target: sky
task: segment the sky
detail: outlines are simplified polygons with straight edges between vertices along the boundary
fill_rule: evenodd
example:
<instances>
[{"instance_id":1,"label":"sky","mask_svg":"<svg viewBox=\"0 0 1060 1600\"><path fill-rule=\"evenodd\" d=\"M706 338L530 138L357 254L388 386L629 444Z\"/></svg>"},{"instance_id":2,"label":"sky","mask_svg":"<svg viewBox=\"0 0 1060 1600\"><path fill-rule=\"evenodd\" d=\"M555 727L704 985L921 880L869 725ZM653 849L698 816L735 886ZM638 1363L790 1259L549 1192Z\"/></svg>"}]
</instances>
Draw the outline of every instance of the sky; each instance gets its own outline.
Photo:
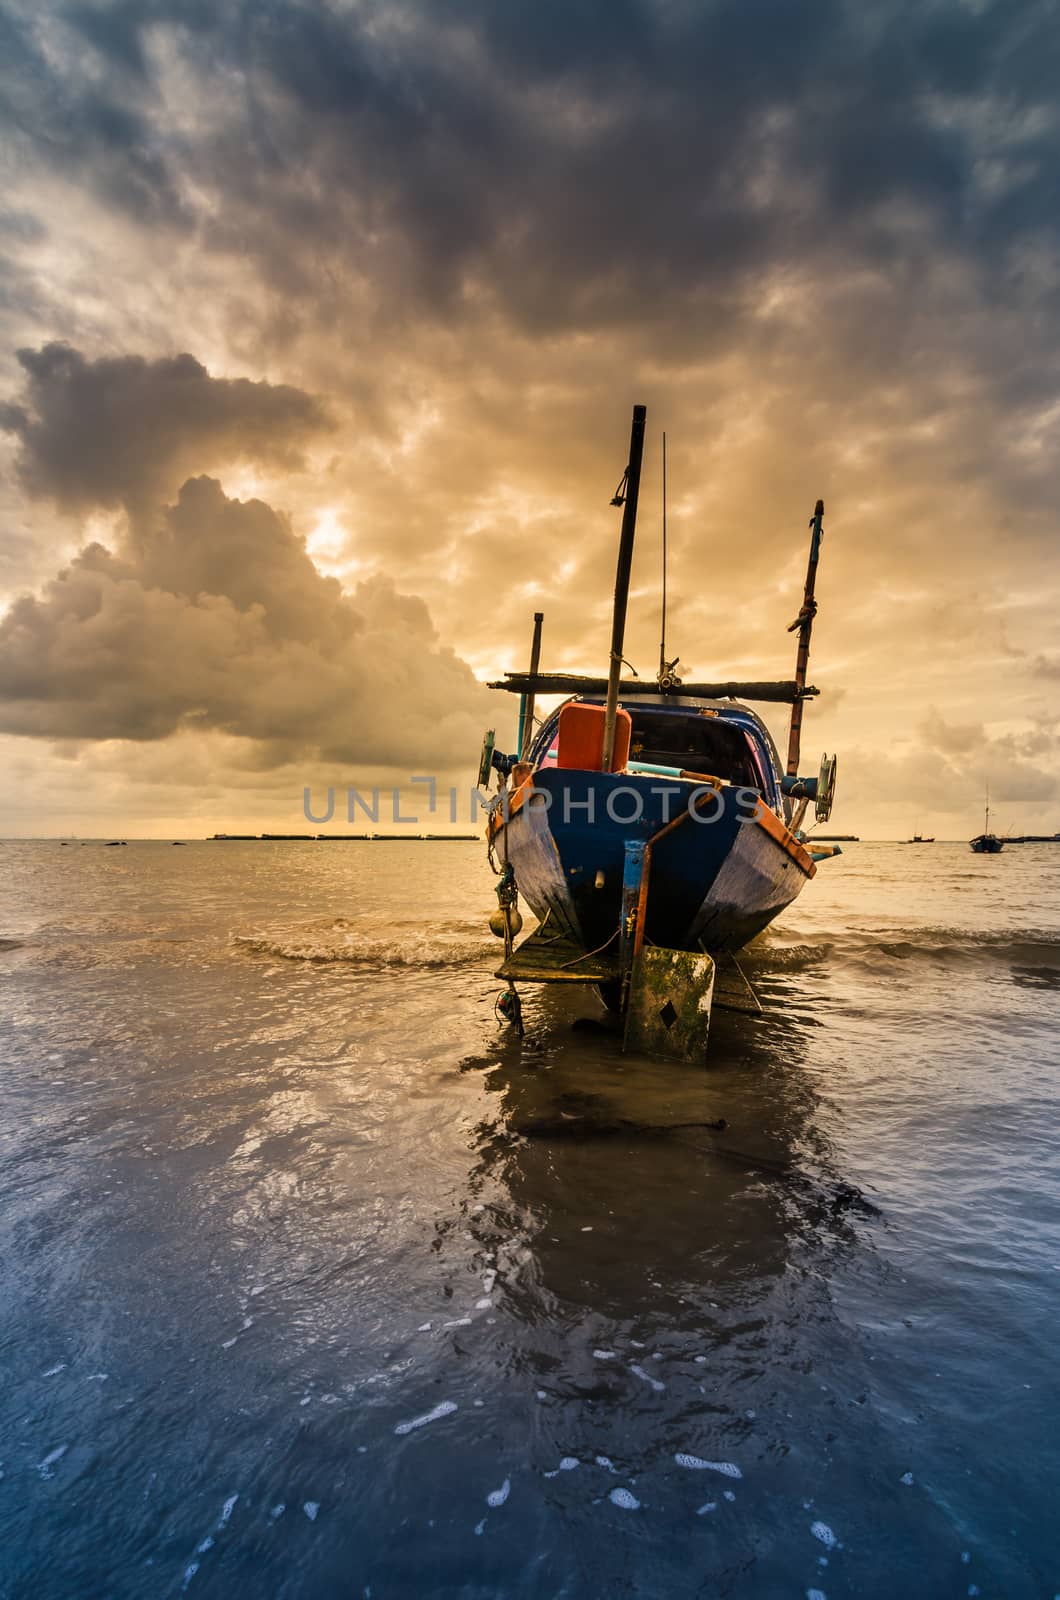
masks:
<instances>
[{"instance_id":1,"label":"sky","mask_svg":"<svg viewBox=\"0 0 1060 1600\"><path fill-rule=\"evenodd\" d=\"M1060 33L1052 0L841 3L837 0L131 0L0 0L0 834L159 836L306 828L302 794L350 787L409 790L412 774L469 790L485 726L511 748L516 704L483 684L527 660L532 612L544 611L544 668L604 672L620 514L608 505L626 463L632 404L648 406L648 431L625 655L643 677L658 664L661 558L661 433L668 435L669 649L691 678L790 677L813 503L824 498L825 522L803 767L839 752L835 830L881 838L978 832L986 782L1000 829L1060 830L1060 101Z\"/></svg>"}]
</instances>

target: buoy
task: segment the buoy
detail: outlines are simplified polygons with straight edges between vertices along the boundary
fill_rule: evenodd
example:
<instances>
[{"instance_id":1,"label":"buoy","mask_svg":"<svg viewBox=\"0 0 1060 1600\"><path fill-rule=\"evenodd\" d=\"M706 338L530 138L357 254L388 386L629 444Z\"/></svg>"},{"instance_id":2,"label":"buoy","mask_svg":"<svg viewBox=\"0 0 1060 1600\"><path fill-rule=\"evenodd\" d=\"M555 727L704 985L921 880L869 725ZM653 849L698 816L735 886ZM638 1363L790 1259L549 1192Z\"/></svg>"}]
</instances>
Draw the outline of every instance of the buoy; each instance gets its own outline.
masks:
<instances>
[{"instance_id":1,"label":"buoy","mask_svg":"<svg viewBox=\"0 0 1060 1600\"><path fill-rule=\"evenodd\" d=\"M506 934L513 939L519 934L523 925L523 919L517 907L511 906L498 906L489 919L489 925L492 933L499 938L505 938Z\"/></svg>"}]
</instances>

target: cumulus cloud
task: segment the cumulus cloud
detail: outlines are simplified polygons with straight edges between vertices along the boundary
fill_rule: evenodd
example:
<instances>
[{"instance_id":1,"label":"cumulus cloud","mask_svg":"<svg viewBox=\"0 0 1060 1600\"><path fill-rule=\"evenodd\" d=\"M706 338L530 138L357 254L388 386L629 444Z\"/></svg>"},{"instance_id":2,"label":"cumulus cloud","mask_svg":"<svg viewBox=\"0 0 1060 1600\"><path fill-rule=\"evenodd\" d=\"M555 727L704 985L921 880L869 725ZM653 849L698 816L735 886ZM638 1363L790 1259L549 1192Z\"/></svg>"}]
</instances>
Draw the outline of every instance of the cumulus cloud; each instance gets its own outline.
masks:
<instances>
[{"instance_id":1,"label":"cumulus cloud","mask_svg":"<svg viewBox=\"0 0 1060 1600\"><path fill-rule=\"evenodd\" d=\"M27 491L75 511L123 504L134 509L172 490L189 471L223 460L253 460L292 470L303 466L305 442L327 427L327 414L318 399L292 386L213 377L190 353L151 361L139 356L88 358L71 346L55 341L35 350L22 348L17 356L26 378L22 399L0 406L0 427L16 435L21 445L18 473Z\"/></svg>"},{"instance_id":2,"label":"cumulus cloud","mask_svg":"<svg viewBox=\"0 0 1060 1600\"><path fill-rule=\"evenodd\" d=\"M1027 721L1005 732L992 732L982 724L951 724L934 709L905 738L885 751L863 745L849 744L842 759L843 776L837 812L841 822L876 814L873 825L892 837L904 827L919 827L926 816L951 836L966 828L969 836L981 814L988 785L997 825L1015 828L1049 826L1060 791L1060 724L1054 719L1038 725Z\"/></svg>"},{"instance_id":3,"label":"cumulus cloud","mask_svg":"<svg viewBox=\"0 0 1060 1600\"><path fill-rule=\"evenodd\" d=\"M423 601L399 594L385 577L365 581L350 594L317 571L287 519L260 501L232 501L215 480L200 478L186 482L177 500L115 554L94 542L48 585L41 597L21 597L0 622L0 732L74 740L157 740L189 728L217 730L259 743L258 761L265 766L303 757L402 769L433 762L441 771L469 763L480 737L486 697L467 666L440 644Z\"/></svg>"},{"instance_id":4,"label":"cumulus cloud","mask_svg":"<svg viewBox=\"0 0 1060 1600\"><path fill-rule=\"evenodd\" d=\"M151 607L176 597L205 633L257 626L269 650L355 651L385 595L355 588L372 571L429 600L433 622L485 676L523 663L531 611L546 611L546 664L599 670L605 658L617 522L606 504L621 471L631 402L648 402L650 432L626 654L645 672L658 651L658 428L669 430L672 645L689 671L776 675L791 669L787 634L805 564L804 519L823 494L827 532L812 674L825 691L807 728L845 752L843 789L886 832L886 771L913 739L919 762L934 754L940 806L959 800L972 771L949 745L980 725L988 742L1052 707L1060 591L1054 511L1060 496L1060 218L1052 193L1059 154L1057 29L1048 0L866 7L851 0L590 0L499 6L491 0L368 0L352 5L154 0L9 2L0 68L0 111L14 156L3 226L10 264L0 286L0 372L26 504L0 561L6 593L41 584L39 549L55 543L49 499L78 512L103 503L134 512L127 539L91 528L113 554L75 562L63 584L93 584L112 609L125 582ZM313 473L252 486L312 538L317 521L350 597L336 608L299 576L291 550L269 537L258 554L281 565L260 613L241 586L260 511L217 513L218 543L185 550L179 484L204 471L226 476L235 459L279 475L312 449ZM93 726L152 725L146 694L121 717L93 701ZM299 389L232 385L210 373L289 374ZM190 717L186 682L170 704L161 681L159 728ZM210 370L180 383L172 350L192 349ZM74 701L42 699L40 717L72 728ZM911 735L933 702L946 726ZM327 441L312 407L325 403L336 427ZM46 355L57 337L92 356ZM57 623L57 590L34 601ZM8 353L30 344L36 374ZM236 720L259 727L244 693ZM400 723L399 673L386 691ZM1057 753L1019 758L1051 771ZM129 449L115 455L115 417Z\"/></svg>"}]
</instances>

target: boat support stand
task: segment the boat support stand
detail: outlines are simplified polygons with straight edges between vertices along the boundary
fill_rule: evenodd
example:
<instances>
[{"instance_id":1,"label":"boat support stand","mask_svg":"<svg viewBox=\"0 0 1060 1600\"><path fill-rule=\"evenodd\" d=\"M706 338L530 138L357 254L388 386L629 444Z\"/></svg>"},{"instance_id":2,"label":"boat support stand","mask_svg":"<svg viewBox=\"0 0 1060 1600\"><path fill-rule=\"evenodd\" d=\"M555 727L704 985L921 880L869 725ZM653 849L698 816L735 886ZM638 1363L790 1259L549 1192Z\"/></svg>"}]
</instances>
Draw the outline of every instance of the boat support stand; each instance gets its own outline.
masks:
<instances>
[{"instance_id":1,"label":"boat support stand","mask_svg":"<svg viewBox=\"0 0 1060 1600\"><path fill-rule=\"evenodd\" d=\"M706 1053L715 979L715 961L705 953L682 951L649 944L644 937L651 864L651 843L630 839L625 845L620 952L622 971L622 1010L624 1018L623 1050L668 1056L688 1061L701 1061Z\"/></svg>"}]
</instances>

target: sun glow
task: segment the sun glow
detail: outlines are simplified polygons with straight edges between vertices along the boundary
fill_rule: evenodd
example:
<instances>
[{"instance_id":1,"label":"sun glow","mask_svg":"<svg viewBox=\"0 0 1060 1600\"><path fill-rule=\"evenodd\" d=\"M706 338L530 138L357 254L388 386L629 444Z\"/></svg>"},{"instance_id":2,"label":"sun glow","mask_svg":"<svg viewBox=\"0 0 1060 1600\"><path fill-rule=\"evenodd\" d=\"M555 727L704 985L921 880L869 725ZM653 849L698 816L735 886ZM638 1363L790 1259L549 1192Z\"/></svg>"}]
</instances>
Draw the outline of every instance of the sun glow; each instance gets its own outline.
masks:
<instances>
[{"instance_id":1,"label":"sun glow","mask_svg":"<svg viewBox=\"0 0 1060 1600\"><path fill-rule=\"evenodd\" d=\"M305 546L316 567L326 575L341 578L351 577L360 571L362 563L347 553L349 536L340 511L333 507L325 507L318 513L314 526L305 538Z\"/></svg>"}]
</instances>

